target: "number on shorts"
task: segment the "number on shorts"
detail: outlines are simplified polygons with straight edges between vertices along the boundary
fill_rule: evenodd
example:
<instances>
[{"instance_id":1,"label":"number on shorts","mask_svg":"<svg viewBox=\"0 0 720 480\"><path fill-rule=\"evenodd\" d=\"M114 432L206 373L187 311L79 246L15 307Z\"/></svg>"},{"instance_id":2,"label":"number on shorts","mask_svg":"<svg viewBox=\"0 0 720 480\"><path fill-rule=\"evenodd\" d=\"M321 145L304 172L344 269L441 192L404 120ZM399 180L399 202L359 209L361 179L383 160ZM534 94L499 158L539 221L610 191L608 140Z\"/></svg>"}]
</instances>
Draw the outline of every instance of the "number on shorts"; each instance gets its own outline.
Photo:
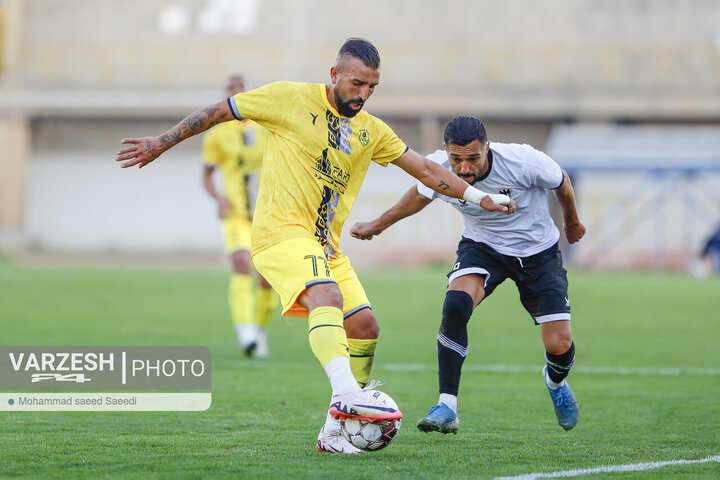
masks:
<instances>
[{"instance_id":1,"label":"number on shorts","mask_svg":"<svg viewBox=\"0 0 720 480\"><path fill-rule=\"evenodd\" d=\"M326 258L323 256L306 255L303 259L308 259L311 261L313 272L313 276L318 277L318 259L324 264L325 270L325 276L330 277L330 268Z\"/></svg>"}]
</instances>

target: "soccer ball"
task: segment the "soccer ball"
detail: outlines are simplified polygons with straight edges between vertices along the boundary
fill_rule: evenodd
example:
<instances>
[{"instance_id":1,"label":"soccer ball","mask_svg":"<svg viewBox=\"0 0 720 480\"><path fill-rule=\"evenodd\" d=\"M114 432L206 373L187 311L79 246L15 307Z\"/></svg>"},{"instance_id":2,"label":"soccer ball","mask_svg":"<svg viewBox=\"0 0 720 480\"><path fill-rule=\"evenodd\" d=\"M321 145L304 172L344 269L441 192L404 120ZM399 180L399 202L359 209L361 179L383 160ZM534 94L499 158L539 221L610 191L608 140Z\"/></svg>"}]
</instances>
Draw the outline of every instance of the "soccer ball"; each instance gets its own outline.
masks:
<instances>
[{"instance_id":1,"label":"soccer ball","mask_svg":"<svg viewBox=\"0 0 720 480\"><path fill-rule=\"evenodd\" d=\"M344 437L354 446L362 450L374 451L382 449L389 445L398 434L401 424L401 420L383 420L372 422L368 420L348 418L349 419L341 419L341 431Z\"/></svg>"},{"instance_id":2,"label":"soccer ball","mask_svg":"<svg viewBox=\"0 0 720 480\"><path fill-rule=\"evenodd\" d=\"M401 424L401 420L377 420L373 421L365 419L351 418L340 418L341 432L346 439L353 445L359 449L373 451L382 449L389 445L398 434ZM399 411L399 409L396 403L390 396L383 392L378 391L374 391L373 396L382 403L391 408Z\"/></svg>"}]
</instances>

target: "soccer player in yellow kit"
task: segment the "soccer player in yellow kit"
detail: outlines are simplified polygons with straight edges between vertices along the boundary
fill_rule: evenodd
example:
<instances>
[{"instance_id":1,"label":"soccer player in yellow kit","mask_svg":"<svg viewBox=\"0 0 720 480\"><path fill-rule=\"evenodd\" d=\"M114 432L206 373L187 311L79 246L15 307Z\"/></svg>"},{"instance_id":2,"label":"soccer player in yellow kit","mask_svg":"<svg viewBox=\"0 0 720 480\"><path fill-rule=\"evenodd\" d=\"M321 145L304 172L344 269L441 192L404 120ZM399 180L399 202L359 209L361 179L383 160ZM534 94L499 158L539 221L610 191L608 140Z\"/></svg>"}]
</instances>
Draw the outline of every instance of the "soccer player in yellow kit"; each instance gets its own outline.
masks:
<instances>
[{"instance_id":1,"label":"soccer player in yellow kit","mask_svg":"<svg viewBox=\"0 0 720 480\"><path fill-rule=\"evenodd\" d=\"M514 212L515 204L506 195L485 193L474 188L452 173L408 148L385 123L361 109L380 81L380 59L376 48L365 39L350 38L339 50L335 65L330 70L330 84L277 82L235 96L191 114L174 127L158 137L123 139L128 146L117 152L116 159L125 168L137 165L142 168L177 143L218 123L243 118L253 119L269 131L252 232L252 255L255 266L280 296L284 314L308 316L310 347L326 372L332 388L331 408L318 437L317 448L322 452L361 453L341 436L339 424L332 416L377 419L396 419L401 417L400 411L388 411L373 395L373 384L363 387L368 382L379 331L379 327L360 282L339 245L340 232L360 188L371 160L384 166L392 162L429 187L446 195L475 203L490 211Z\"/></svg>"},{"instance_id":2,"label":"soccer player in yellow kit","mask_svg":"<svg viewBox=\"0 0 720 480\"><path fill-rule=\"evenodd\" d=\"M277 307L277 297L270 285L261 275L258 279L258 288L254 290L251 272L250 239L253 203L249 186L251 176L260 170L266 143L267 131L250 120L224 122L209 130L204 136L202 157L205 164L202 175L204 188L217 203L219 216L222 220L226 254L230 255L233 271L230 281L228 296L231 311L239 342L247 356L268 357L267 328ZM231 75L226 86L226 98L245 91L245 81L241 75ZM212 177L217 167L222 171L223 183L222 193L216 189Z\"/></svg>"}]
</instances>

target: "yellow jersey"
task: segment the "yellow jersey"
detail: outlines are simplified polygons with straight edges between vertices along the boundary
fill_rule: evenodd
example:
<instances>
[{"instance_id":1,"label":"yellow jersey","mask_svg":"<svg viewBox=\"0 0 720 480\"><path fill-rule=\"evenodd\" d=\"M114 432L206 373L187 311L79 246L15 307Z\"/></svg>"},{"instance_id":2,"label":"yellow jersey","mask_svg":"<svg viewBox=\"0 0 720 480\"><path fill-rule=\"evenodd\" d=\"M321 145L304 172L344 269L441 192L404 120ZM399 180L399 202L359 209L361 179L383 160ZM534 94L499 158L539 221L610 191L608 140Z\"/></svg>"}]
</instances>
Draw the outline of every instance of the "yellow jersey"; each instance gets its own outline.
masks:
<instances>
[{"instance_id":1,"label":"yellow jersey","mask_svg":"<svg viewBox=\"0 0 720 480\"><path fill-rule=\"evenodd\" d=\"M269 130L263 169L260 176L257 204L252 229L252 250L254 254L284 240L301 237L311 238L320 243L327 257L331 258L341 253L339 243L342 227L357 196L371 160L384 166L400 157L408 148L385 123L364 111L351 118L340 115L331 105L327 98L325 85L289 82L276 82L229 98L228 103L235 117L252 119Z\"/></svg>"},{"instance_id":2,"label":"yellow jersey","mask_svg":"<svg viewBox=\"0 0 720 480\"><path fill-rule=\"evenodd\" d=\"M250 220L252 216L252 205L249 187L250 175L261 168L266 141L267 131L250 120L224 122L215 126L206 133L203 139L202 159L207 165L220 168L222 172L224 195L229 199L233 206L233 211L225 218L238 217Z\"/></svg>"}]
</instances>

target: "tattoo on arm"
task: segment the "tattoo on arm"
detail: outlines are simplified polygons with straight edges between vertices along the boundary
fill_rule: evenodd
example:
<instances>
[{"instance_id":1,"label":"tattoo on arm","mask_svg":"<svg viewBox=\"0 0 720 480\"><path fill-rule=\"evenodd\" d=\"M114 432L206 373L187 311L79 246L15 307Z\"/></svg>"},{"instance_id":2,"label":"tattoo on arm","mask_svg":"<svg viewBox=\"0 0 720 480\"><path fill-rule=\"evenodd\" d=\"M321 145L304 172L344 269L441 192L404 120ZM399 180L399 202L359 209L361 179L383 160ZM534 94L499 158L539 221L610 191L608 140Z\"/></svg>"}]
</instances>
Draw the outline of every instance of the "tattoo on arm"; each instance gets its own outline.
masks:
<instances>
[{"instance_id":1,"label":"tattoo on arm","mask_svg":"<svg viewBox=\"0 0 720 480\"><path fill-rule=\"evenodd\" d=\"M196 114L192 115L182 122L181 129L182 131L186 131L193 135L203 131L213 126L219 122L216 120L212 120L215 114L221 109L213 106L209 106ZM205 120L203 116L210 120L206 126Z\"/></svg>"},{"instance_id":2,"label":"tattoo on arm","mask_svg":"<svg viewBox=\"0 0 720 480\"><path fill-rule=\"evenodd\" d=\"M173 134L171 139L171 135L165 134L161 135L160 138L161 143L165 148L169 147L173 145L178 142L171 140L176 136Z\"/></svg>"},{"instance_id":3,"label":"tattoo on arm","mask_svg":"<svg viewBox=\"0 0 720 480\"><path fill-rule=\"evenodd\" d=\"M195 115L191 116L187 119L187 126L190 133L194 134L198 133L203 130L204 124L203 120L200 113Z\"/></svg>"},{"instance_id":4,"label":"tattoo on arm","mask_svg":"<svg viewBox=\"0 0 720 480\"><path fill-rule=\"evenodd\" d=\"M447 190L451 187L448 184L441 180L440 184L437 186L443 190Z\"/></svg>"},{"instance_id":5,"label":"tattoo on arm","mask_svg":"<svg viewBox=\"0 0 720 480\"><path fill-rule=\"evenodd\" d=\"M213 106L208 106L210 107L207 107L203 110L206 115L209 119L212 119L216 113L221 109Z\"/></svg>"},{"instance_id":6,"label":"tattoo on arm","mask_svg":"<svg viewBox=\"0 0 720 480\"><path fill-rule=\"evenodd\" d=\"M160 136L160 140L163 147L168 148L178 143L187 138L203 131L213 126L218 123L218 119L212 120L220 109L219 107L209 106L198 112L192 114L183 120L170 131ZM206 125L205 116L209 121Z\"/></svg>"},{"instance_id":7,"label":"tattoo on arm","mask_svg":"<svg viewBox=\"0 0 720 480\"><path fill-rule=\"evenodd\" d=\"M182 129L175 127L167 133L160 136L159 138L162 145L166 149L171 147L178 143L182 140Z\"/></svg>"}]
</instances>

